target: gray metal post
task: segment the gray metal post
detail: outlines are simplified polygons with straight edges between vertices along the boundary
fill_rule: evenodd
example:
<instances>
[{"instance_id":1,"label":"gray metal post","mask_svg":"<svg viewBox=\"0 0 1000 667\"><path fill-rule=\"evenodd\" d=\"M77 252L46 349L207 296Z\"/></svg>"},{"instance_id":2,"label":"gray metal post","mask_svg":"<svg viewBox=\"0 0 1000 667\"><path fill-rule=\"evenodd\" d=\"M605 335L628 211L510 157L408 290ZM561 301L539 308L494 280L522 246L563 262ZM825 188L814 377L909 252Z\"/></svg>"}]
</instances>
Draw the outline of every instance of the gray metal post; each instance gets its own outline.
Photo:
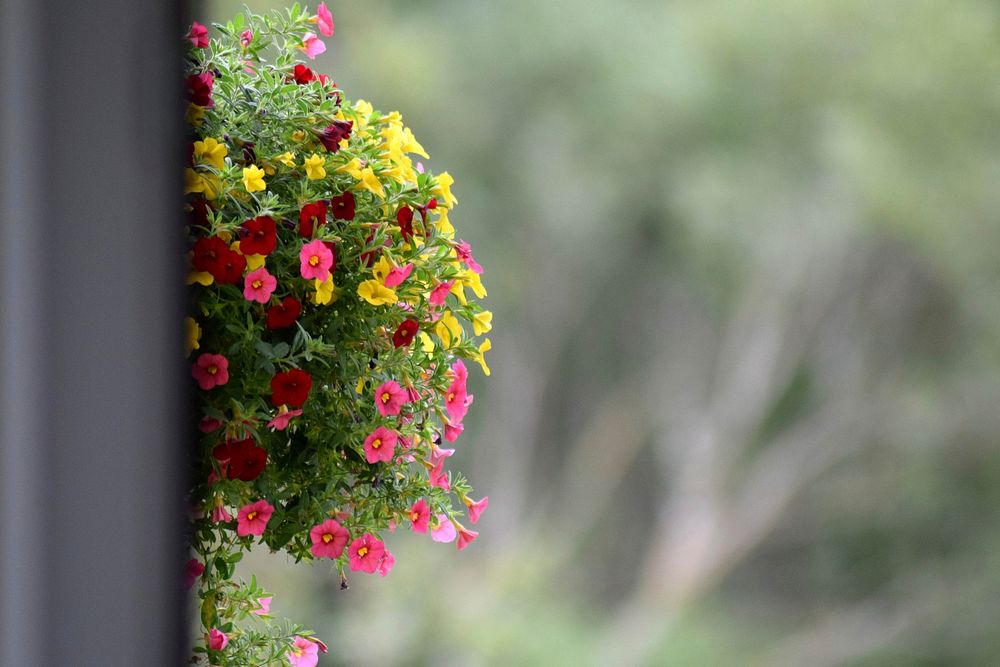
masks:
<instances>
[{"instance_id":1,"label":"gray metal post","mask_svg":"<svg viewBox=\"0 0 1000 667\"><path fill-rule=\"evenodd\" d=\"M0 665L176 665L181 663L184 462L188 445L183 414L185 381L181 339L180 134L180 3L117 0L83 4L50 0L0 0L0 439Z\"/></svg>"}]
</instances>

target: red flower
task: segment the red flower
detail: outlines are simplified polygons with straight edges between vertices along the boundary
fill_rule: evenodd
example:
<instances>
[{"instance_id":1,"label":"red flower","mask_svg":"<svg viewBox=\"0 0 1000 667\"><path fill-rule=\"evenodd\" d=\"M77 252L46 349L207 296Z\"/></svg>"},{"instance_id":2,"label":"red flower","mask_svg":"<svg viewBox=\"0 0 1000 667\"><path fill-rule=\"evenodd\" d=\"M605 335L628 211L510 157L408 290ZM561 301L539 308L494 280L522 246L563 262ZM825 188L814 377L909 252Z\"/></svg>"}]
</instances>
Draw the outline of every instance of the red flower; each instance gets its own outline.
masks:
<instances>
[{"instance_id":1,"label":"red flower","mask_svg":"<svg viewBox=\"0 0 1000 667\"><path fill-rule=\"evenodd\" d=\"M355 200L354 196L351 192L347 192L339 196L335 197L330 200L332 214L335 219L351 221L355 216Z\"/></svg>"},{"instance_id":2,"label":"red flower","mask_svg":"<svg viewBox=\"0 0 1000 667\"><path fill-rule=\"evenodd\" d=\"M240 242L240 250L245 255L269 255L276 248L276 223L270 216L260 216L253 219L245 221L242 226L245 233Z\"/></svg>"},{"instance_id":3,"label":"red flower","mask_svg":"<svg viewBox=\"0 0 1000 667\"><path fill-rule=\"evenodd\" d=\"M299 235L305 238L312 238L315 229L324 225L326 221L327 213L327 204L325 200L322 200L305 205L301 210L300 214Z\"/></svg>"},{"instance_id":4,"label":"red flower","mask_svg":"<svg viewBox=\"0 0 1000 667\"><path fill-rule=\"evenodd\" d=\"M353 125L353 121L335 121L325 128L319 138L328 151L334 153L338 151L340 142L349 137Z\"/></svg>"},{"instance_id":5,"label":"red flower","mask_svg":"<svg viewBox=\"0 0 1000 667\"><path fill-rule=\"evenodd\" d=\"M277 373L271 380L272 393L271 400L274 405L279 406L284 404L294 407L301 407L306 400L312 385L312 378L308 373L300 369L291 369L291 370Z\"/></svg>"},{"instance_id":6,"label":"red flower","mask_svg":"<svg viewBox=\"0 0 1000 667\"><path fill-rule=\"evenodd\" d=\"M367 267L373 267L375 256L377 249L373 249L373 250L362 253L360 257L363 265ZM375 233L371 232L364 242L366 246L373 241L375 237Z\"/></svg>"},{"instance_id":7,"label":"red flower","mask_svg":"<svg viewBox=\"0 0 1000 667\"><path fill-rule=\"evenodd\" d=\"M204 199L193 199L190 204L192 209L189 215L189 223L193 226L204 227L208 227L208 211L212 209L213 213L215 208Z\"/></svg>"},{"instance_id":8,"label":"red flower","mask_svg":"<svg viewBox=\"0 0 1000 667\"><path fill-rule=\"evenodd\" d=\"M226 243L220 237L214 236L212 237L200 238L194 243L193 252L192 265L196 271L214 273L221 260L230 250Z\"/></svg>"},{"instance_id":9,"label":"red flower","mask_svg":"<svg viewBox=\"0 0 1000 667\"><path fill-rule=\"evenodd\" d=\"M271 306L268 310L266 323L268 328L273 330L285 328L293 326L301 313L301 304L299 300L291 296L287 296L282 300L280 304Z\"/></svg>"},{"instance_id":10,"label":"red flower","mask_svg":"<svg viewBox=\"0 0 1000 667\"><path fill-rule=\"evenodd\" d=\"M408 242L413 235L412 223L413 217L413 210L404 205L397 212L396 219L403 237L404 241Z\"/></svg>"},{"instance_id":11,"label":"red flower","mask_svg":"<svg viewBox=\"0 0 1000 667\"><path fill-rule=\"evenodd\" d=\"M242 280L243 274L246 268L246 260L244 256L226 247L226 253L220 259L217 265L209 271L213 276L217 284L237 284Z\"/></svg>"},{"instance_id":12,"label":"red flower","mask_svg":"<svg viewBox=\"0 0 1000 667\"><path fill-rule=\"evenodd\" d=\"M316 78L310 68L300 63L295 65L294 70L293 77L296 83L300 85L306 84L312 81Z\"/></svg>"},{"instance_id":13,"label":"red flower","mask_svg":"<svg viewBox=\"0 0 1000 667\"><path fill-rule=\"evenodd\" d=\"M397 348L405 346L409 346L412 342L418 330L419 325L416 319L407 319L402 322L392 336L393 345Z\"/></svg>"},{"instance_id":14,"label":"red flower","mask_svg":"<svg viewBox=\"0 0 1000 667\"><path fill-rule=\"evenodd\" d=\"M208 48L208 32L207 27L195 21L194 21L188 33L187 38L195 48Z\"/></svg>"},{"instance_id":15,"label":"red flower","mask_svg":"<svg viewBox=\"0 0 1000 667\"><path fill-rule=\"evenodd\" d=\"M337 263L337 252L336 243L332 241L323 241L324 246L325 246L330 250L332 257L332 262L331 266L329 270L331 274L336 271Z\"/></svg>"},{"instance_id":16,"label":"red flower","mask_svg":"<svg viewBox=\"0 0 1000 667\"><path fill-rule=\"evenodd\" d=\"M213 450L213 455L222 465L222 469L227 479L238 479L248 482L252 481L260 475L266 465L267 457L266 450L257 446L251 438L238 441L226 441L216 446Z\"/></svg>"},{"instance_id":17,"label":"red flower","mask_svg":"<svg viewBox=\"0 0 1000 667\"><path fill-rule=\"evenodd\" d=\"M211 96L214 80L212 72L206 72L201 74L193 75L188 76L186 80L186 91L187 97L193 104L203 107L213 107L213 102Z\"/></svg>"}]
</instances>

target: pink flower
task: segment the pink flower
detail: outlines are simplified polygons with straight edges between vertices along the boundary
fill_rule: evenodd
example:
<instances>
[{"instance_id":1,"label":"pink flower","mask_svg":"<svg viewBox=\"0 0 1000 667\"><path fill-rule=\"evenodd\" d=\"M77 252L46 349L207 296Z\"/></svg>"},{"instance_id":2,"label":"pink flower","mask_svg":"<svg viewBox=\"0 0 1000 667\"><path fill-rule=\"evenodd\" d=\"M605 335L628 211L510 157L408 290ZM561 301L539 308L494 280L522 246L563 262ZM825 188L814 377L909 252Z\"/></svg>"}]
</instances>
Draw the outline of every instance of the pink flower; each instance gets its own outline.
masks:
<instances>
[{"instance_id":1,"label":"pink flower","mask_svg":"<svg viewBox=\"0 0 1000 667\"><path fill-rule=\"evenodd\" d=\"M223 649L227 646L229 639L227 635L215 628L212 628L209 633L208 649L219 651Z\"/></svg>"},{"instance_id":2,"label":"pink flower","mask_svg":"<svg viewBox=\"0 0 1000 667\"><path fill-rule=\"evenodd\" d=\"M245 285L243 293L245 298L250 301L255 301L262 304L266 304L269 300L277 285L277 281L275 277L269 273L265 267L261 267L247 274L245 278Z\"/></svg>"},{"instance_id":3,"label":"pink flower","mask_svg":"<svg viewBox=\"0 0 1000 667\"><path fill-rule=\"evenodd\" d=\"M225 385L228 381L228 360L221 354L202 353L192 367L192 375L202 390L209 390L217 386Z\"/></svg>"},{"instance_id":4,"label":"pink flower","mask_svg":"<svg viewBox=\"0 0 1000 667\"><path fill-rule=\"evenodd\" d=\"M453 285L454 281L446 281L436 286L432 291L429 298L429 303L433 306L439 306L443 305Z\"/></svg>"},{"instance_id":5,"label":"pink flower","mask_svg":"<svg viewBox=\"0 0 1000 667\"><path fill-rule=\"evenodd\" d=\"M317 8L318 27L321 34L328 37L333 35L334 31L334 23L332 15L325 2L321 2Z\"/></svg>"},{"instance_id":6,"label":"pink flower","mask_svg":"<svg viewBox=\"0 0 1000 667\"><path fill-rule=\"evenodd\" d=\"M364 440L364 449L367 462L373 464L380 461L385 462L391 461L394 455L397 442L397 433L383 426L379 426Z\"/></svg>"},{"instance_id":7,"label":"pink flower","mask_svg":"<svg viewBox=\"0 0 1000 667\"><path fill-rule=\"evenodd\" d=\"M455 441L464 430L464 424L460 422L453 425L450 423L444 423L444 437L447 442L451 443Z\"/></svg>"},{"instance_id":8,"label":"pink flower","mask_svg":"<svg viewBox=\"0 0 1000 667\"><path fill-rule=\"evenodd\" d=\"M463 501L468 508L469 516L471 523L476 524L481 514L487 509L488 503L488 495L478 501L472 501L468 496L463 496Z\"/></svg>"},{"instance_id":9,"label":"pink flower","mask_svg":"<svg viewBox=\"0 0 1000 667\"><path fill-rule=\"evenodd\" d=\"M300 251L300 270L302 277L310 280L315 279L326 282L330 275L330 269L333 264L333 255L331 251L321 240L317 239L303 245Z\"/></svg>"},{"instance_id":10,"label":"pink flower","mask_svg":"<svg viewBox=\"0 0 1000 667\"><path fill-rule=\"evenodd\" d=\"M386 549L377 566L377 571L381 577L387 576L391 570L395 562L394 556Z\"/></svg>"},{"instance_id":11,"label":"pink flower","mask_svg":"<svg viewBox=\"0 0 1000 667\"><path fill-rule=\"evenodd\" d=\"M319 646L314 642L306 638L300 636L296 636L293 642L292 647L285 655L292 667L316 667L318 660L318 654Z\"/></svg>"},{"instance_id":12,"label":"pink flower","mask_svg":"<svg viewBox=\"0 0 1000 667\"><path fill-rule=\"evenodd\" d=\"M457 549L460 551L465 549L472 541L478 537L478 532L468 530L460 526L458 532L458 536Z\"/></svg>"},{"instance_id":13,"label":"pink flower","mask_svg":"<svg viewBox=\"0 0 1000 667\"><path fill-rule=\"evenodd\" d=\"M326 51L326 45L312 32L309 32L304 35L302 48L310 59L314 59L318 55Z\"/></svg>"},{"instance_id":14,"label":"pink flower","mask_svg":"<svg viewBox=\"0 0 1000 667\"><path fill-rule=\"evenodd\" d=\"M351 571L362 571L370 573L374 573L377 569L385 551L384 543L370 533L365 533L362 537L354 540L351 544L348 551L350 560Z\"/></svg>"},{"instance_id":15,"label":"pink flower","mask_svg":"<svg viewBox=\"0 0 1000 667\"><path fill-rule=\"evenodd\" d=\"M293 410L289 410L281 411L271 420L267 424L268 427L278 430L285 430L288 426L291 419L302 414L302 409L295 409Z\"/></svg>"},{"instance_id":16,"label":"pink flower","mask_svg":"<svg viewBox=\"0 0 1000 667\"><path fill-rule=\"evenodd\" d=\"M411 507L409 515L412 523L412 530L415 532L426 533L428 527L430 512L426 502L422 497Z\"/></svg>"},{"instance_id":17,"label":"pink flower","mask_svg":"<svg viewBox=\"0 0 1000 667\"><path fill-rule=\"evenodd\" d=\"M414 266L411 262L402 267L395 267L390 269L383 282L386 287L392 288L396 287L404 282L412 272Z\"/></svg>"},{"instance_id":18,"label":"pink flower","mask_svg":"<svg viewBox=\"0 0 1000 667\"><path fill-rule=\"evenodd\" d=\"M185 575L184 588L189 589L193 586L199 576L200 577L204 572L206 566L196 559L190 559L185 566Z\"/></svg>"},{"instance_id":19,"label":"pink flower","mask_svg":"<svg viewBox=\"0 0 1000 667\"><path fill-rule=\"evenodd\" d=\"M447 410L451 424L456 425L462 421L468 410L467 396L465 382L456 378L452 383L446 392L445 397L446 410Z\"/></svg>"},{"instance_id":20,"label":"pink flower","mask_svg":"<svg viewBox=\"0 0 1000 667\"><path fill-rule=\"evenodd\" d=\"M207 27L195 21L194 21L190 30L186 38L197 48L207 48L208 46Z\"/></svg>"},{"instance_id":21,"label":"pink flower","mask_svg":"<svg viewBox=\"0 0 1000 667\"><path fill-rule=\"evenodd\" d=\"M382 384L375 392L375 403L380 415L385 416L398 415L402 406L407 402L408 397L408 393L402 389L397 382L391 380Z\"/></svg>"},{"instance_id":22,"label":"pink flower","mask_svg":"<svg viewBox=\"0 0 1000 667\"><path fill-rule=\"evenodd\" d=\"M310 537L312 541L311 553L318 558L328 558L335 559L340 557L349 539L349 533L336 519L330 519L310 529Z\"/></svg>"},{"instance_id":23,"label":"pink flower","mask_svg":"<svg viewBox=\"0 0 1000 667\"><path fill-rule=\"evenodd\" d=\"M237 518L238 525L237 532L238 536L258 535L262 535L270 518L274 511L274 507L265 500L262 499L241 508L238 513Z\"/></svg>"},{"instance_id":24,"label":"pink flower","mask_svg":"<svg viewBox=\"0 0 1000 667\"><path fill-rule=\"evenodd\" d=\"M456 381L461 383L463 386L467 383L468 373L467 368L461 360L457 360L452 366L450 370Z\"/></svg>"},{"instance_id":25,"label":"pink flower","mask_svg":"<svg viewBox=\"0 0 1000 667\"><path fill-rule=\"evenodd\" d=\"M431 525L431 529L432 539L437 542L449 543L455 540L456 534L456 530L454 525L448 517L444 514L438 514L435 523Z\"/></svg>"},{"instance_id":26,"label":"pink flower","mask_svg":"<svg viewBox=\"0 0 1000 667\"><path fill-rule=\"evenodd\" d=\"M482 267L473 259L471 252L471 247L465 240L460 240L455 248L458 258L470 268L474 273L481 274L483 271Z\"/></svg>"},{"instance_id":27,"label":"pink flower","mask_svg":"<svg viewBox=\"0 0 1000 667\"><path fill-rule=\"evenodd\" d=\"M227 523L233 519L232 515L227 511L221 502L221 500L217 500L211 515L211 519L213 523Z\"/></svg>"},{"instance_id":28,"label":"pink flower","mask_svg":"<svg viewBox=\"0 0 1000 667\"><path fill-rule=\"evenodd\" d=\"M268 615L271 602L273 600L273 596L267 596L258 598L258 603L260 606L260 608L253 611L253 614L261 616Z\"/></svg>"},{"instance_id":29,"label":"pink flower","mask_svg":"<svg viewBox=\"0 0 1000 667\"><path fill-rule=\"evenodd\" d=\"M240 41L242 46L247 47L252 43L253 39L253 32L249 29L242 32L240 37Z\"/></svg>"},{"instance_id":30,"label":"pink flower","mask_svg":"<svg viewBox=\"0 0 1000 667\"><path fill-rule=\"evenodd\" d=\"M200 432L205 434L213 432L221 426L221 421L213 417L205 416L199 421L198 428Z\"/></svg>"},{"instance_id":31,"label":"pink flower","mask_svg":"<svg viewBox=\"0 0 1000 667\"><path fill-rule=\"evenodd\" d=\"M429 483L433 486L441 488L446 491L450 491L450 484L447 473L443 470L444 462L443 456L435 461L432 458L432 467L429 471Z\"/></svg>"}]
</instances>

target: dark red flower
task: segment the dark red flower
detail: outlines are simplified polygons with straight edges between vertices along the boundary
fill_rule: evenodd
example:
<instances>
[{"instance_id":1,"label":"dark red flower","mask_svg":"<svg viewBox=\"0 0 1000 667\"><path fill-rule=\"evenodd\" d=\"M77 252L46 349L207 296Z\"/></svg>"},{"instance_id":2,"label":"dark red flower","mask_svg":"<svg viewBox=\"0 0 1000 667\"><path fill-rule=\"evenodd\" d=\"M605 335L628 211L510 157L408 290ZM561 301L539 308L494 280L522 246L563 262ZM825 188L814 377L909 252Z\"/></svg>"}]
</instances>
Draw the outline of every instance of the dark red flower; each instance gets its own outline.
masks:
<instances>
[{"instance_id":1,"label":"dark red flower","mask_svg":"<svg viewBox=\"0 0 1000 667\"><path fill-rule=\"evenodd\" d=\"M418 330L419 325L416 319L405 319L399 326L392 336L393 345L397 348L407 346L411 344Z\"/></svg>"},{"instance_id":2,"label":"dark red flower","mask_svg":"<svg viewBox=\"0 0 1000 667\"><path fill-rule=\"evenodd\" d=\"M323 244L331 251L332 257L332 263L330 269L331 274L336 271L337 263L337 252L336 243L332 241L323 241Z\"/></svg>"},{"instance_id":3,"label":"dark red flower","mask_svg":"<svg viewBox=\"0 0 1000 667\"><path fill-rule=\"evenodd\" d=\"M286 296L279 304L268 307L266 324L268 328L273 330L292 327L301 313L301 302L293 296Z\"/></svg>"},{"instance_id":4,"label":"dark red flower","mask_svg":"<svg viewBox=\"0 0 1000 667\"><path fill-rule=\"evenodd\" d=\"M326 221L327 213L327 204L325 200L322 200L305 205L301 210L300 214L299 235L305 238L312 238L315 229L324 225Z\"/></svg>"},{"instance_id":5,"label":"dark red flower","mask_svg":"<svg viewBox=\"0 0 1000 667\"><path fill-rule=\"evenodd\" d=\"M203 107L213 107L213 101L211 96L214 80L212 72L206 72L201 74L193 75L188 76L186 80L186 93L187 97L193 104Z\"/></svg>"},{"instance_id":6,"label":"dark red flower","mask_svg":"<svg viewBox=\"0 0 1000 667\"><path fill-rule=\"evenodd\" d=\"M308 373L300 369L291 369L291 370L275 374L271 380L272 395L271 400L276 407L284 404L293 407L301 407L307 398L312 385L312 378Z\"/></svg>"},{"instance_id":7,"label":"dark red flower","mask_svg":"<svg viewBox=\"0 0 1000 667\"><path fill-rule=\"evenodd\" d=\"M345 193L330 200L332 214L335 219L351 221L355 216L355 200L354 196L350 191Z\"/></svg>"},{"instance_id":8,"label":"dark red flower","mask_svg":"<svg viewBox=\"0 0 1000 667\"><path fill-rule=\"evenodd\" d=\"M413 210L404 205L397 212L396 216L397 224L399 225L404 241L409 242L413 235L412 223L413 217Z\"/></svg>"},{"instance_id":9,"label":"dark red flower","mask_svg":"<svg viewBox=\"0 0 1000 667\"><path fill-rule=\"evenodd\" d=\"M374 264L376 249L362 253L361 258L362 264L367 267L372 267ZM373 232L365 239L365 247L375 239L375 233Z\"/></svg>"},{"instance_id":10,"label":"dark red flower","mask_svg":"<svg viewBox=\"0 0 1000 667\"><path fill-rule=\"evenodd\" d=\"M190 43L197 48L207 48L209 43L208 40L208 30L205 26L195 21L189 31L187 38Z\"/></svg>"},{"instance_id":11,"label":"dark red flower","mask_svg":"<svg viewBox=\"0 0 1000 667\"><path fill-rule=\"evenodd\" d=\"M193 226L208 227L208 210L214 211L214 207L205 200L200 198L190 201L191 211L189 214L189 223Z\"/></svg>"},{"instance_id":12,"label":"dark red flower","mask_svg":"<svg viewBox=\"0 0 1000 667\"><path fill-rule=\"evenodd\" d=\"M353 125L353 121L341 121L337 120L325 128L319 138L328 151L334 153L338 151L340 142L349 137Z\"/></svg>"},{"instance_id":13,"label":"dark red flower","mask_svg":"<svg viewBox=\"0 0 1000 667\"><path fill-rule=\"evenodd\" d=\"M213 450L213 456L220 462L223 473L228 479L239 479L246 482L252 481L258 477L266 466L267 456L266 450L257 446L251 438L237 441L227 441L219 444Z\"/></svg>"},{"instance_id":14,"label":"dark red flower","mask_svg":"<svg viewBox=\"0 0 1000 667\"><path fill-rule=\"evenodd\" d=\"M225 253L220 258L214 269L209 269L217 284L237 284L242 280L243 274L246 268L246 260L244 256L234 251L227 248Z\"/></svg>"},{"instance_id":15,"label":"dark red flower","mask_svg":"<svg viewBox=\"0 0 1000 667\"><path fill-rule=\"evenodd\" d=\"M227 244L220 238L216 236L199 238L195 243L193 249L192 265L196 271L213 273L223 258L230 250Z\"/></svg>"},{"instance_id":16,"label":"dark red flower","mask_svg":"<svg viewBox=\"0 0 1000 667\"><path fill-rule=\"evenodd\" d=\"M310 68L301 63L295 65L293 75L295 82L300 85L306 84L312 81L316 78Z\"/></svg>"},{"instance_id":17,"label":"dark red flower","mask_svg":"<svg viewBox=\"0 0 1000 667\"><path fill-rule=\"evenodd\" d=\"M241 228L240 251L245 255L269 255L276 248L276 223L270 216L260 216L259 217L245 221Z\"/></svg>"}]
</instances>

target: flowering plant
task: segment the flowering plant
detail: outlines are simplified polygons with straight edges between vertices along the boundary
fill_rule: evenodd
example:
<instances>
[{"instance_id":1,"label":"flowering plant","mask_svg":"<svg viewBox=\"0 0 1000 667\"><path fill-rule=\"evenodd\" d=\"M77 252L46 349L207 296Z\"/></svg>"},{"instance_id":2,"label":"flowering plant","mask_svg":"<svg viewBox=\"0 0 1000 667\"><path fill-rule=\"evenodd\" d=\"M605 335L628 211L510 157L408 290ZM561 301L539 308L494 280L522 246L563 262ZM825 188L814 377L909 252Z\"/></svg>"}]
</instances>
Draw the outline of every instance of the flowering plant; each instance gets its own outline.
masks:
<instances>
[{"instance_id":1,"label":"flowering plant","mask_svg":"<svg viewBox=\"0 0 1000 667\"><path fill-rule=\"evenodd\" d=\"M235 581L233 569L244 553L259 542L298 561L330 560L346 588L347 570L388 575L395 561L381 536L401 524L463 549L478 535L459 522L462 505L474 525L488 500L473 501L465 478L444 468L450 454L470 404L465 360L478 362L489 376L485 358L493 316L476 301L487 295L468 244L457 239L448 215L457 203L447 171L435 174L409 156L429 157L397 112L383 114L361 99L351 103L331 79L297 59L322 53L335 24L323 2L314 16L297 6L265 16L246 14L214 31L195 22L187 36L186 119L192 131L185 172L191 313L185 322L200 434L191 495L194 516L186 584L197 587L202 633L192 652L194 662L217 665L314 664L327 646L300 627L271 618L270 597L255 581Z\"/></svg>"}]
</instances>

